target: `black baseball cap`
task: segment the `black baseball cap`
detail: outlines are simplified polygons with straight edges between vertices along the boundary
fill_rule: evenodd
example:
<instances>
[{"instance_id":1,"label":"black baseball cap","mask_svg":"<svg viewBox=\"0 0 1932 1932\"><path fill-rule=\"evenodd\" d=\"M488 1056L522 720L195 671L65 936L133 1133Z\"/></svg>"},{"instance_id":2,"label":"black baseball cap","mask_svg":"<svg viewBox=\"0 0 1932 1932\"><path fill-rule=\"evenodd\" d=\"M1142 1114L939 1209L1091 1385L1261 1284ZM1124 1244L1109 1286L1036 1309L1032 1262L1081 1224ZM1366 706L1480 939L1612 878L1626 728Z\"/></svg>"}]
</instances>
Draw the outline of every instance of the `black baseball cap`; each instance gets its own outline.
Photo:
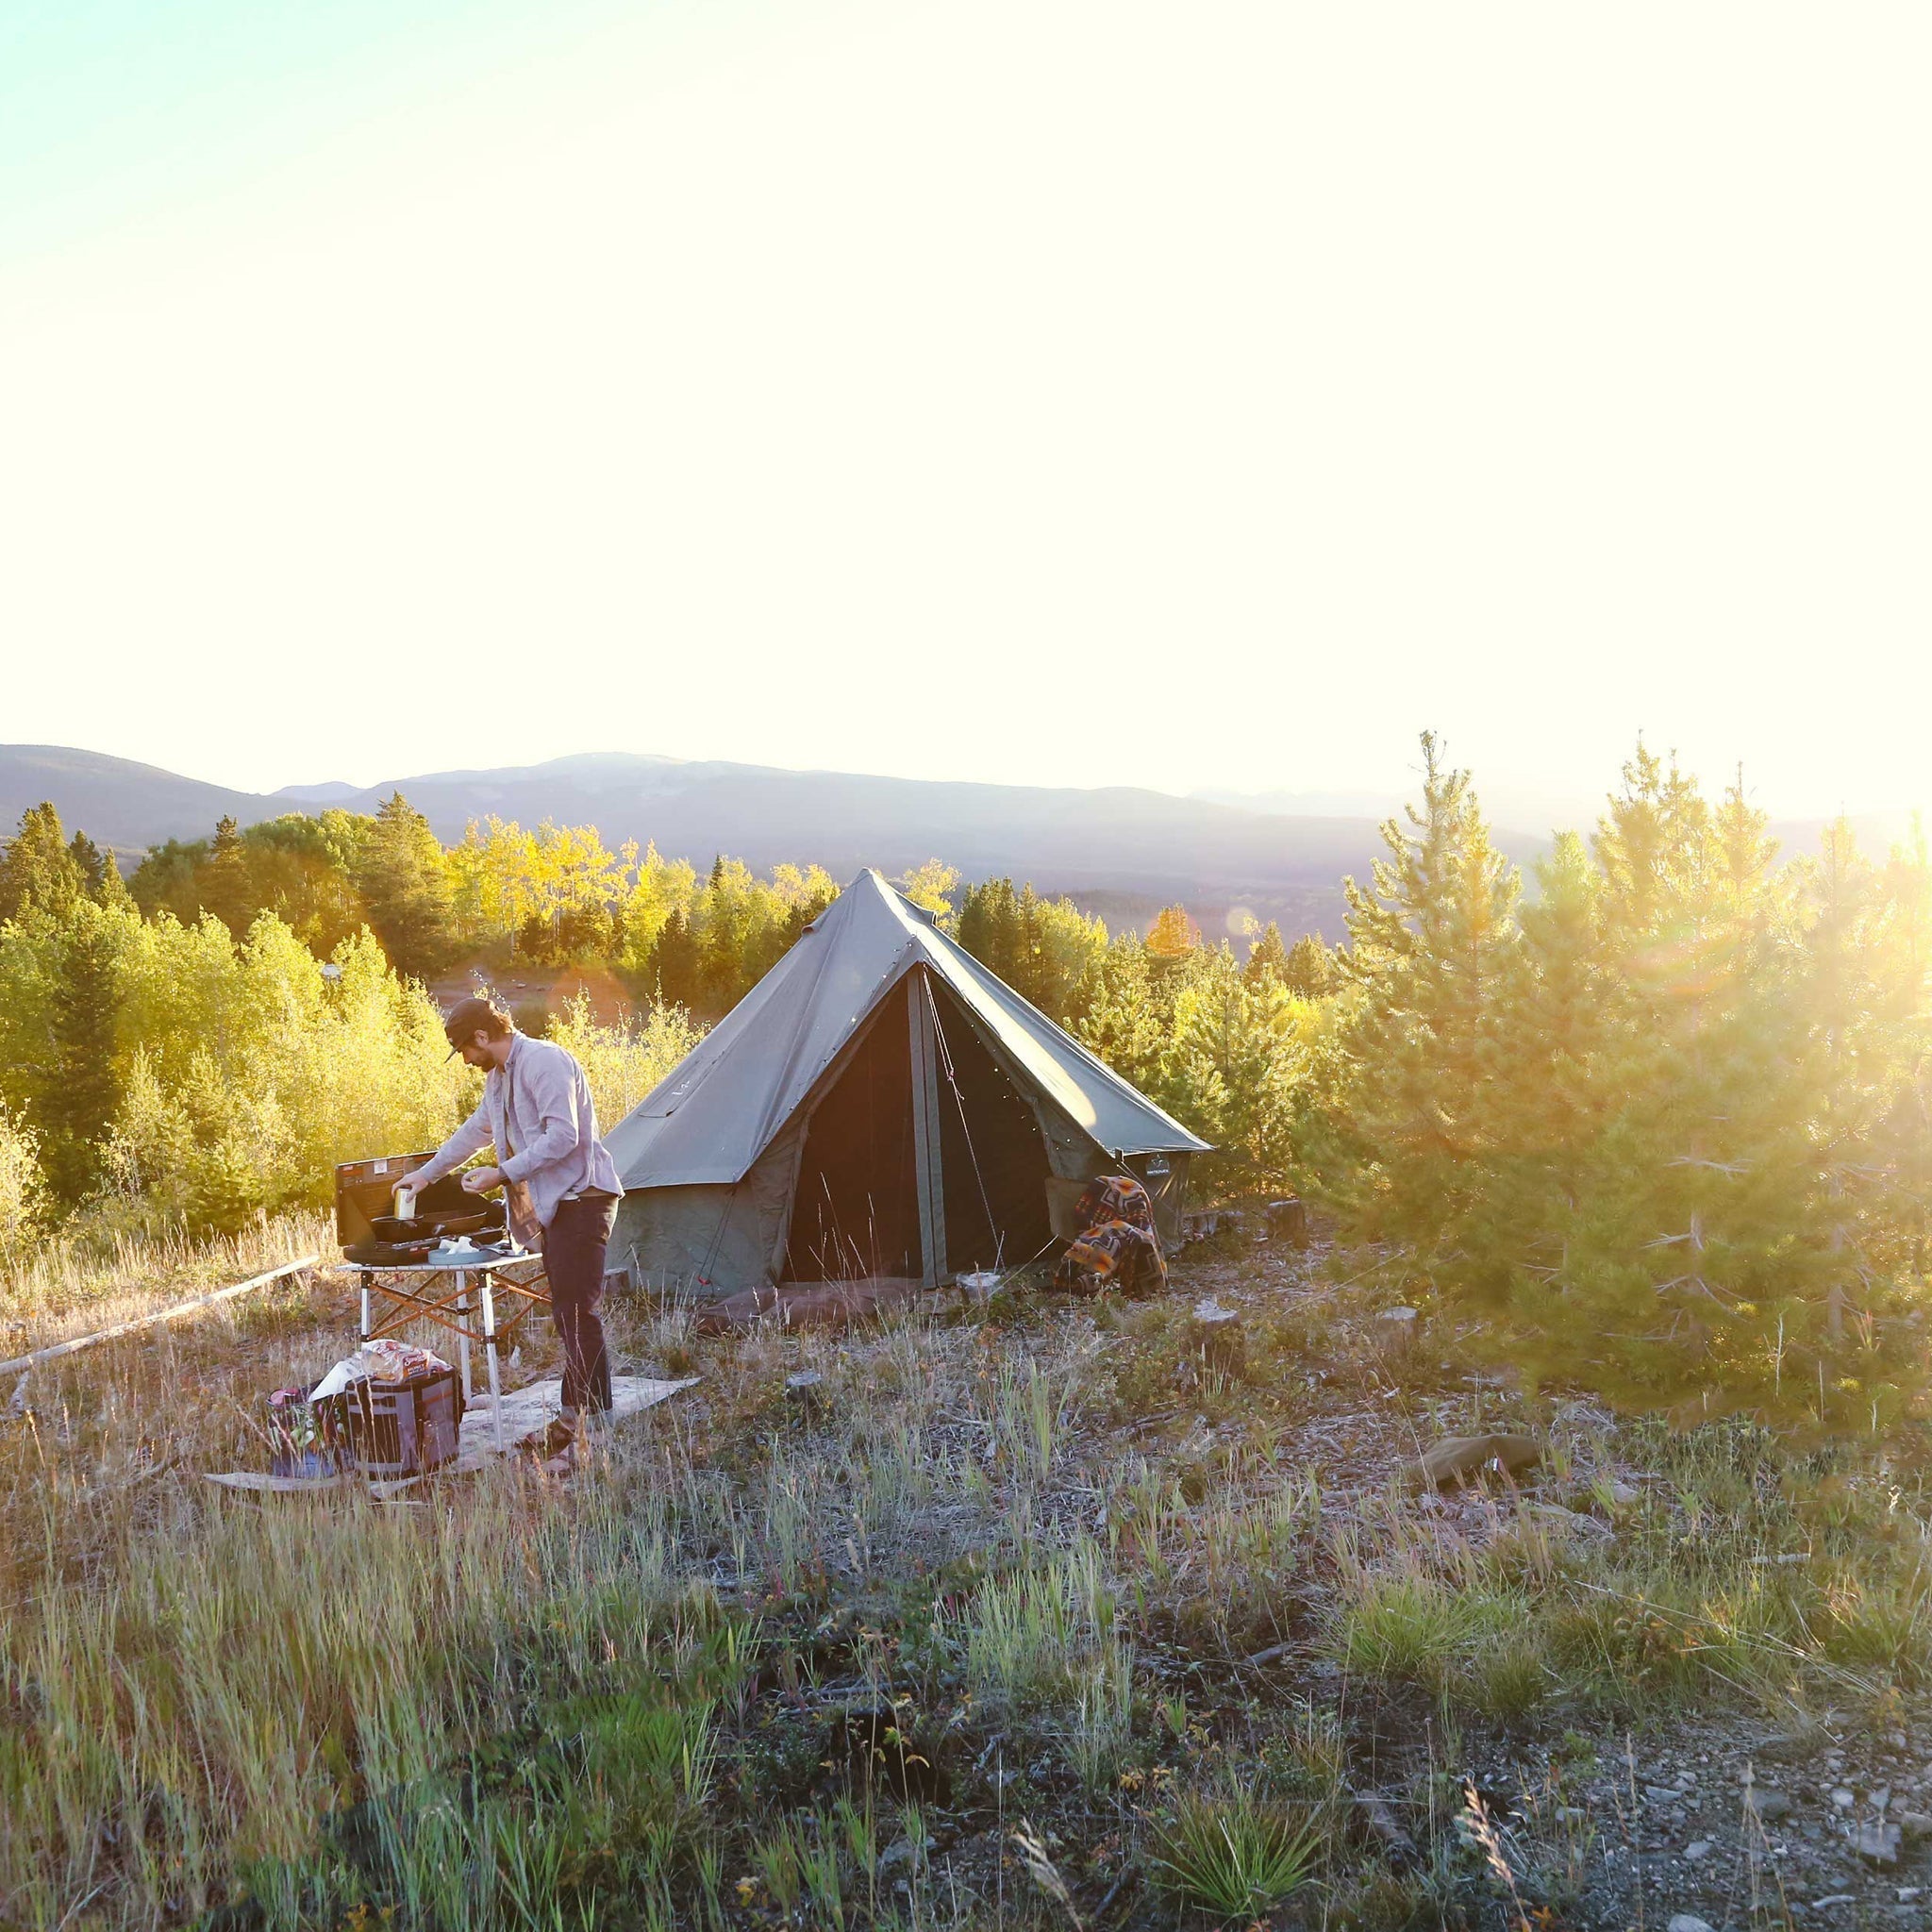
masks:
<instances>
[{"instance_id":1,"label":"black baseball cap","mask_svg":"<svg viewBox=\"0 0 1932 1932\"><path fill-rule=\"evenodd\" d=\"M504 1037L513 1029L513 1023L508 1011L492 998L474 996L463 1000L443 1019L443 1029L451 1046L448 1058L455 1057L478 1030L494 1039Z\"/></svg>"}]
</instances>

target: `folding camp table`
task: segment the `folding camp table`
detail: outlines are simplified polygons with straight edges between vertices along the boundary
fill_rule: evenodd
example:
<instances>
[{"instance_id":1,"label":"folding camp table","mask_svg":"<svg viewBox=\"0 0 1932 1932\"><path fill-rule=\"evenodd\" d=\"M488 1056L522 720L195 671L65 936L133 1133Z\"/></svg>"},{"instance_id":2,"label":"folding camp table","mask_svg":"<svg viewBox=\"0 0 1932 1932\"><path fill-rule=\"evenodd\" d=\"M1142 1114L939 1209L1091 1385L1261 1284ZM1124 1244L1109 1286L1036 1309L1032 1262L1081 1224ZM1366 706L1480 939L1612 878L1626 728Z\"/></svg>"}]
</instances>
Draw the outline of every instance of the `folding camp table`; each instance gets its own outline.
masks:
<instances>
[{"instance_id":1,"label":"folding camp table","mask_svg":"<svg viewBox=\"0 0 1932 1932\"><path fill-rule=\"evenodd\" d=\"M499 1454L504 1449L499 1350L534 1306L548 1308L552 1303L541 1257L523 1251L501 1257L439 1264L431 1260L408 1266L346 1263L361 1278L359 1337L364 1342L388 1335L418 1318L434 1322L458 1337L461 1384L466 1406L474 1400L471 1345L478 1342L484 1350L492 1413L492 1438ZM504 1291L521 1300L500 1330L496 1320L496 1294ZM536 1266L537 1274L520 1280L504 1274L508 1268ZM473 1280L477 1306L472 1306Z\"/></svg>"}]
</instances>

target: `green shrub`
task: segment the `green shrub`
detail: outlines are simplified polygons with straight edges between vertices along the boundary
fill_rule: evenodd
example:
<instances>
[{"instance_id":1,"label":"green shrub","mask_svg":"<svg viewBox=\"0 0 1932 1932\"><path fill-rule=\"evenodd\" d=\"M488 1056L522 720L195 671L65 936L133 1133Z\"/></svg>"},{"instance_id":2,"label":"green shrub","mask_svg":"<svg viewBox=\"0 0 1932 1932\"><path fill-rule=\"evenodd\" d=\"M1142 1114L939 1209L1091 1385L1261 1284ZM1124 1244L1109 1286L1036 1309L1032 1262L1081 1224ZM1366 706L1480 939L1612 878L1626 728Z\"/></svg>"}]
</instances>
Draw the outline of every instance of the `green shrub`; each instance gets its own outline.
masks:
<instances>
[{"instance_id":1,"label":"green shrub","mask_svg":"<svg viewBox=\"0 0 1932 1932\"><path fill-rule=\"evenodd\" d=\"M1453 1675L1451 1695L1489 1717L1506 1724L1521 1721L1533 1711L1550 1691L1554 1681L1536 1634L1524 1631L1492 1646L1485 1644L1474 1658Z\"/></svg>"},{"instance_id":2,"label":"green shrub","mask_svg":"<svg viewBox=\"0 0 1932 1932\"><path fill-rule=\"evenodd\" d=\"M1932 1595L1924 1574L1916 1569L1904 1578L1869 1577L1846 1581L1827 1595L1824 1619L1818 1634L1826 1657L1858 1670L1876 1667L1907 1689L1922 1684L1932 1670Z\"/></svg>"},{"instance_id":3,"label":"green shrub","mask_svg":"<svg viewBox=\"0 0 1932 1932\"><path fill-rule=\"evenodd\" d=\"M1523 1621L1527 1611L1520 1599L1490 1595L1455 1587L1424 1573L1404 1572L1360 1578L1352 1602L1344 1608L1333 1647L1338 1660L1353 1673L1371 1677L1412 1682L1441 1690L1456 1666Z\"/></svg>"},{"instance_id":4,"label":"green shrub","mask_svg":"<svg viewBox=\"0 0 1932 1932\"><path fill-rule=\"evenodd\" d=\"M9 1111L0 1100L0 1266L24 1249L46 1225L52 1206L39 1159L39 1138L31 1126Z\"/></svg>"},{"instance_id":5,"label":"green shrub","mask_svg":"<svg viewBox=\"0 0 1932 1932\"><path fill-rule=\"evenodd\" d=\"M1067 1694L1089 1692L1097 1699L1094 1710L1118 1709L1118 1693L1102 1682L1117 1672L1131 1675L1131 1657L1113 1633L1114 1605L1095 1544L1084 1539L1072 1549L1006 1575L988 1577L965 1606L962 1634L967 1676L978 1693L996 1707L1021 1708L1039 1705Z\"/></svg>"},{"instance_id":6,"label":"green shrub","mask_svg":"<svg viewBox=\"0 0 1932 1932\"><path fill-rule=\"evenodd\" d=\"M1224 1920L1260 1918L1272 1913L1310 1881L1324 1838L1321 1829L1294 1808L1238 1791L1226 1797L1187 1793L1156 1829L1154 1869L1161 1886L1183 1900Z\"/></svg>"}]
</instances>

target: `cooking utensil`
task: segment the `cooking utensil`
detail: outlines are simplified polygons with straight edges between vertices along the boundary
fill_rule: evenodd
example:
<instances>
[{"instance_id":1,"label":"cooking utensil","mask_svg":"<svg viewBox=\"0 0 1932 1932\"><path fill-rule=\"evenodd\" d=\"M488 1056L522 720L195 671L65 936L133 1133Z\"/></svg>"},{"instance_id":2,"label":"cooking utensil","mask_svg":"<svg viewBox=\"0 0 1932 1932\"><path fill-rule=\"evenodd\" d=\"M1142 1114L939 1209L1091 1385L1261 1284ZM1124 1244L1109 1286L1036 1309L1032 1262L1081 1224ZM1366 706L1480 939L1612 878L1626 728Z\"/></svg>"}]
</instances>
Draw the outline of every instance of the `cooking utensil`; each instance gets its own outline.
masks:
<instances>
[{"instance_id":1,"label":"cooking utensil","mask_svg":"<svg viewBox=\"0 0 1932 1932\"><path fill-rule=\"evenodd\" d=\"M418 1216L408 1220L391 1216L372 1216L370 1226L373 1237L379 1241L393 1243L408 1243L472 1233L492 1223L490 1212L480 1210L462 1214Z\"/></svg>"}]
</instances>

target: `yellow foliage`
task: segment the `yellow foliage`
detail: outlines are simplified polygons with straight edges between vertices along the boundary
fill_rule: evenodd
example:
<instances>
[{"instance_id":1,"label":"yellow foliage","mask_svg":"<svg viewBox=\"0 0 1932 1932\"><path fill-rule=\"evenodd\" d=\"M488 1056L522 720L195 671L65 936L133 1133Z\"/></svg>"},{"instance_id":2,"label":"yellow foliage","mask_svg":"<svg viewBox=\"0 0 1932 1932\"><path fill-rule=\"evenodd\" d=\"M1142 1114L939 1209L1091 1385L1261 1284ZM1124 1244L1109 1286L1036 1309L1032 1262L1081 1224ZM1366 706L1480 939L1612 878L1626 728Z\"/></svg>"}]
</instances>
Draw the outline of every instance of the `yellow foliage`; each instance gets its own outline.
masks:
<instances>
[{"instance_id":1,"label":"yellow foliage","mask_svg":"<svg viewBox=\"0 0 1932 1932\"><path fill-rule=\"evenodd\" d=\"M579 992L552 1024L547 1037L572 1053L585 1069L601 1133L606 1133L634 1108L702 1038L705 1029L679 1007L659 1003L641 1015L625 1010L613 1024L605 1025L594 1020L588 996Z\"/></svg>"},{"instance_id":2,"label":"yellow foliage","mask_svg":"<svg viewBox=\"0 0 1932 1932\"><path fill-rule=\"evenodd\" d=\"M31 1127L9 1112L0 1101L0 1263L5 1261L42 1228L48 1211L47 1192L38 1158L38 1138Z\"/></svg>"},{"instance_id":3,"label":"yellow foliage","mask_svg":"<svg viewBox=\"0 0 1932 1932\"><path fill-rule=\"evenodd\" d=\"M263 914L239 945L211 915L190 928L164 915L149 925L130 917L121 958L118 1056L124 1063L122 1096L107 1146L112 1186L126 1201L210 1228L231 1229L256 1212L328 1200L338 1161L438 1144L458 1120L475 1077L449 1062L436 1012L421 992L399 979L367 933L342 942L325 970L280 920Z\"/></svg>"},{"instance_id":4,"label":"yellow foliage","mask_svg":"<svg viewBox=\"0 0 1932 1932\"><path fill-rule=\"evenodd\" d=\"M1157 916L1148 931L1145 941L1146 952L1159 958L1180 958L1196 949L1201 943L1201 931L1180 904L1164 908Z\"/></svg>"}]
</instances>

